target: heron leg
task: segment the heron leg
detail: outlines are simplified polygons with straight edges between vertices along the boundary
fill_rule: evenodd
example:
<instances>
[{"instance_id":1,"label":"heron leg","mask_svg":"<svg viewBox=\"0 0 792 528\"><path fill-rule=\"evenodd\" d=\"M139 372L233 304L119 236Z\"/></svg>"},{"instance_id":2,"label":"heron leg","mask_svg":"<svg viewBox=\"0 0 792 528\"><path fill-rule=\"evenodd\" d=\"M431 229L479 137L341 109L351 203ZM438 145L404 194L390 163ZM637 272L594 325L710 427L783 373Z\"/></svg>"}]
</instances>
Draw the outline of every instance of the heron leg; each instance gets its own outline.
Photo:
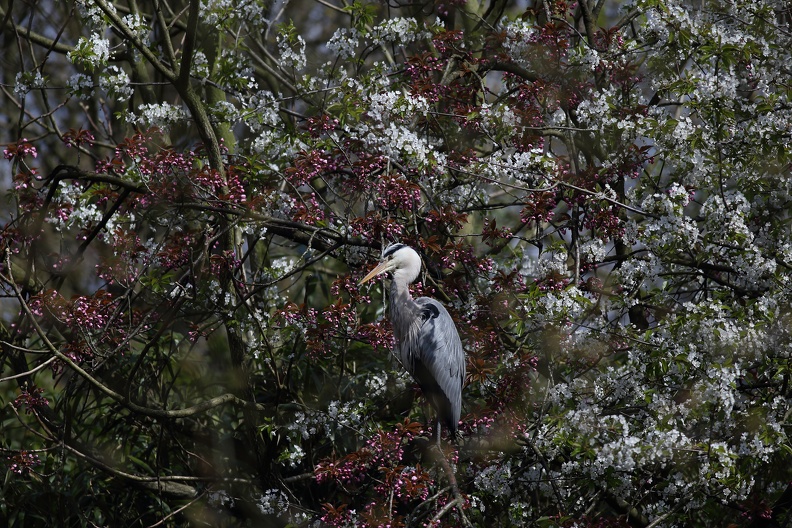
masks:
<instances>
[{"instance_id":1,"label":"heron leg","mask_svg":"<svg viewBox=\"0 0 792 528\"><path fill-rule=\"evenodd\" d=\"M436 419L436 429L435 427L436 441L437 447L440 448L441 444L441 421L438 417L438 419Z\"/></svg>"}]
</instances>

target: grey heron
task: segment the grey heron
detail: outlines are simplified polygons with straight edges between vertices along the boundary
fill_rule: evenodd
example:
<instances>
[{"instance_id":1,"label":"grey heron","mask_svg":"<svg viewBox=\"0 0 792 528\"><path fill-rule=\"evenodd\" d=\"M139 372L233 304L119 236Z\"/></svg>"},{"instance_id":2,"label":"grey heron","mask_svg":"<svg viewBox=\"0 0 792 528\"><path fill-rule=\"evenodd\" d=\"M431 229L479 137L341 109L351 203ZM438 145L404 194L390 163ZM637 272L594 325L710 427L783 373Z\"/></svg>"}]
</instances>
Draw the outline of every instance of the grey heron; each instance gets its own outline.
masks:
<instances>
[{"instance_id":1,"label":"grey heron","mask_svg":"<svg viewBox=\"0 0 792 528\"><path fill-rule=\"evenodd\" d=\"M452 439L456 439L461 411L462 389L465 377L466 361L459 334L449 313L441 303L434 299L426 297L412 298L408 287L419 275L421 268L421 258L415 250L401 243L390 245L383 250L381 262L361 280L362 284L379 275L391 271L390 302L389 315L393 328L396 345L394 353L418 384L436 413L436 426L435 433L439 445L442 422L448 429Z\"/></svg>"}]
</instances>

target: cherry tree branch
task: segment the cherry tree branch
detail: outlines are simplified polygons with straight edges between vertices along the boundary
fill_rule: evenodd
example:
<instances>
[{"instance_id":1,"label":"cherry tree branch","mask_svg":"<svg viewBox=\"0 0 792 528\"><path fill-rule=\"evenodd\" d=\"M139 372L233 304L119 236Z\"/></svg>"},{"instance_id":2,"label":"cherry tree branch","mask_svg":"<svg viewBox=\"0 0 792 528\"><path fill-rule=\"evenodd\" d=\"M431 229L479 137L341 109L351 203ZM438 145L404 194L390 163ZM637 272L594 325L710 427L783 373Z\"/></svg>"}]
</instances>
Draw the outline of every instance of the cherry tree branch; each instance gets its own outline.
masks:
<instances>
[{"instance_id":1,"label":"cherry tree branch","mask_svg":"<svg viewBox=\"0 0 792 528\"><path fill-rule=\"evenodd\" d=\"M115 9L104 0L94 0L96 4L110 20L117 29L121 32L125 39L132 43L133 45L152 65L158 71L170 82L175 83L178 77L174 71L160 61L157 57L126 24L118 15Z\"/></svg>"},{"instance_id":2,"label":"cherry tree branch","mask_svg":"<svg viewBox=\"0 0 792 528\"><path fill-rule=\"evenodd\" d=\"M0 29L0 33L6 28L10 29L17 35L26 39L31 42L60 53L65 54L72 50L72 47L58 42L57 40L49 38L41 34L34 32L29 28L20 26L13 22L11 18L11 11L7 12L0 6L0 15L3 19L2 23L4 24Z\"/></svg>"}]
</instances>

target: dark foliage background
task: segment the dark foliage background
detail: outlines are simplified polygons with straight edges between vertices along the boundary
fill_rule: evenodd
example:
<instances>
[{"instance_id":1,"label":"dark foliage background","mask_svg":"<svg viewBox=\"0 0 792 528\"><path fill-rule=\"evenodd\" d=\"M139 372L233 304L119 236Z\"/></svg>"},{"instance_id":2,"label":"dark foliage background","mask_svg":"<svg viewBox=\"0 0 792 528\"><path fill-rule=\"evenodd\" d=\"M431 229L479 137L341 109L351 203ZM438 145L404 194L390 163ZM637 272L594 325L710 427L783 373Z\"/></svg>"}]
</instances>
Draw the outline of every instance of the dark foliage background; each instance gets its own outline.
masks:
<instances>
[{"instance_id":1,"label":"dark foliage background","mask_svg":"<svg viewBox=\"0 0 792 528\"><path fill-rule=\"evenodd\" d=\"M783 526L791 519L789 290L792 248L790 228L790 7L787 1L659 0L357 2L329 0L51 1L4 1L0 9L3 169L0 360L0 459L4 460L0 515L11 526L613 526ZM426 267L413 292L440 298L456 321L468 355L461 444L444 453L455 465L462 501L455 503L447 474L427 445L429 412L409 376L393 360L382 286L357 287L384 244L398 240L419 249Z\"/></svg>"}]
</instances>

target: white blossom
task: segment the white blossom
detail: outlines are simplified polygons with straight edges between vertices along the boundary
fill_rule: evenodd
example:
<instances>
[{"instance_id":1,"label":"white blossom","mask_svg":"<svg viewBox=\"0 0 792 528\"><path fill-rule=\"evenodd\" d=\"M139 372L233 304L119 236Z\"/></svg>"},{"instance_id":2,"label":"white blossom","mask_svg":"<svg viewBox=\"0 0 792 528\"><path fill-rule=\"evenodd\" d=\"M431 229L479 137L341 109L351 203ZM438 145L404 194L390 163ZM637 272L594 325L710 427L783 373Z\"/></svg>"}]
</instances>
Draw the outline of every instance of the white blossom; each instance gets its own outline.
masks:
<instances>
[{"instance_id":1,"label":"white blossom","mask_svg":"<svg viewBox=\"0 0 792 528\"><path fill-rule=\"evenodd\" d=\"M138 106L137 110L140 114L128 113L127 117L127 121L142 127L158 127L167 130L174 124L184 121L187 116L185 110L181 107L166 103L156 104L151 104L145 103Z\"/></svg>"},{"instance_id":2,"label":"white blossom","mask_svg":"<svg viewBox=\"0 0 792 528\"><path fill-rule=\"evenodd\" d=\"M373 42L377 44L392 43L390 44L404 45L430 36L430 32L420 30L418 23L414 18L397 18L399 17L385 20L373 28Z\"/></svg>"},{"instance_id":3,"label":"white blossom","mask_svg":"<svg viewBox=\"0 0 792 528\"><path fill-rule=\"evenodd\" d=\"M355 56L357 47L359 46L359 32L354 28L338 28L331 37L326 45L328 49L341 59L348 59Z\"/></svg>"},{"instance_id":4,"label":"white blossom","mask_svg":"<svg viewBox=\"0 0 792 528\"><path fill-rule=\"evenodd\" d=\"M383 395L386 389L387 377L382 375L372 375L365 380L365 386L369 395L373 398Z\"/></svg>"},{"instance_id":5,"label":"white blossom","mask_svg":"<svg viewBox=\"0 0 792 528\"><path fill-rule=\"evenodd\" d=\"M88 0L77 0L75 2L79 12L81 20L85 22L90 29L95 30L102 29L105 25L105 13L101 8L92 1ZM117 12L113 3L108 2L106 4L109 10L114 14Z\"/></svg>"},{"instance_id":6,"label":"white blossom","mask_svg":"<svg viewBox=\"0 0 792 528\"><path fill-rule=\"evenodd\" d=\"M27 72L20 72L16 74L15 78L14 93L18 96L23 96L32 90L43 88L45 85L45 81L39 70L35 70Z\"/></svg>"},{"instance_id":7,"label":"white blossom","mask_svg":"<svg viewBox=\"0 0 792 528\"><path fill-rule=\"evenodd\" d=\"M508 497L512 495L511 484L511 463L507 461L505 462L501 461L498 463L487 467L477 472L474 481L476 488L495 497Z\"/></svg>"},{"instance_id":8,"label":"white blossom","mask_svg":"<svg viewBox=\"0 0 792 528\"><path fill-rule=\"evenodd\" d=\"M81 73L75 73L68 79L67 84L70 93L78 96L80 100L88 100L94 93L94 83L90 77Z\"/></svg>"},{"instance_id":9,"label":"white blossom","mask_svg":"<svg viewBox=\"0 0 792 528\"><path fill-rule=\"evenodd\" d=\"M73 63L81 65L90 70L93 70L107 63L110 57L110 42L98 33L94 33L89 37L80 37L73 50L68 52L67 56Z\"/></svg>"},{"instance_id":10,"label":"white blossom","mask_svg":"<svg viewBox=\"0 0 792 528\"><path fill-rule=\"evenodd\" d=\"M285 492L276 488L265 490L263 494L256 502L261 514L266 515L281 515L289 508L290 502Z\"/></svg>"},{"instance_id":11,"label":"white blossom","mask_svg":"<svg viewBox=\"0 0 792 528\"><path fill-rule=\"evenodd\" d=\"M280 59L282 67L291 68L298 71L303 70L306 66L306 60L305 51L306 45L305 41L301 35L295 35L293 43L282 31L277 38L278 48L280 55Z\"/></svg>"},{"instance_id":12,"label":"white blossom","mask_svg":"<svg viewBox=\"0 0 792 528\"><path fill-rule=\"evenodd\" d=\"M122 69L115 65L111 65L105 70L99 78L100 87L106 91L108 95L113 96L120 102L126 101L131 98L134 92L130 84L130 79L128 74Z\"/></svg>"},{"instance_id":13,"label":"white blossom","mask_svg":"<svg viewBox=\"0 0 792 528\"><path fill-rule=\"evenodd\" d=\"M149 35L150 29L146 23L145 19L137 13L134 13L123 16L122 20L133 34L145 45L149 45Z\"/></svg>"},{"instance_id":14,"label":"white blossom","mask_svg":"<svg viewBox=\"0 0 792 528\"><path fill-rule=\"evenodd\" d=\"M227 19L254 20L261 20L265 11L262 3L256 0L201 0L200 6L199 15L203 23L210 26L215 26L226 21Z\"/></svg>"}]
</instances>

